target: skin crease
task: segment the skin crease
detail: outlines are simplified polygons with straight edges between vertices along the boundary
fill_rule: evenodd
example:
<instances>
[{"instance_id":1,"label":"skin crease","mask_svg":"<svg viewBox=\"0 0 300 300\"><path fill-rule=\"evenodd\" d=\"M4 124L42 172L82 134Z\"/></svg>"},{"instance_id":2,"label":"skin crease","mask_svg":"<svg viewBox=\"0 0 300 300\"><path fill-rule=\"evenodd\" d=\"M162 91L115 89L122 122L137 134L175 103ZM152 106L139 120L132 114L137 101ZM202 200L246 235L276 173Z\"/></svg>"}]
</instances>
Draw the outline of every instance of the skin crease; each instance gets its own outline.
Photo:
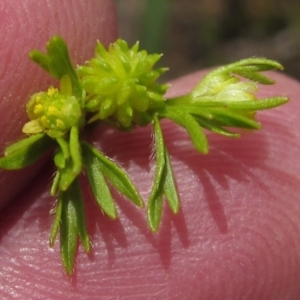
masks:
<instances>
[{"instance_id":1,"label":"skin crease","mask_svg":"<svg viewBox=\"0 0 300 300\"><path fill-rule=\"evenodd\" d=\"M171 158L182 203L180 214L173 216L165 206L160 231L154 235L150 233L145 220L145 211L135 208L125 199L114 192L120 217L115 221L109 220L97 209L91 198L84 177L82 182L85 191L89 233L93 242L93 251L87 256L79 246L74 276L70 278L63 273L59 255L59 240L51 250L47 243L53 217L49 213L55 201L47 195L54 170L49 162L35 179L28 184L28 172L11 176L0 188L1 199L10 198L3 189L10 186L19 191L26 180L27 188L0 213L0 299L213 299L227 300L254 299L299 299L300 289L300 207L299 203L300 187L300 167L298 160L300 154L299 111L298 96L300 92L300 83L281 74L273 73L269 75L277 81L275 85L260 88L260 97L279 95L289 96L291 100L287 105L273 110L259 113L264 130L251 134L245 133L241 139L230 139L209 133L210 153L206 156L196 153L184 131L166 120L162 122L164 135ZM66 13L65 4L71 9L73 1L51 1L53 7L40 10L44 24L39 23L39 28L46 28L39 37L36 27L25 34L33 38L19 41L28 50L34 47L42 48L49 35L59 33L66 37L71 46L76 62L91 55L95 39L108 42L116 36L112 8L109 1L90 1L84 6L70 11L78 17L72 26L68 27L68 19L59 24L47 17L60 2L61 14ZM144 199L149 195L153 171L149 166L152 139L150 127L139 129L131 133L122 133L99 126L93 129L88 138L102 149L104 153L120 162L137 185ZM15 67L16 73L24 72L17 84L12 78L11 69L0 82L0 92L9 85L11 94L18 90L14 98L19 104L24 103L27 94L43 88L48 82L45 75L26 61L25 55ZM1 146L19 136L21 125L25 119L25 113L18 106L14 113L19 118L4 116L0 121L6 129L1 135ZM201 72L174 81L168 96L175 96L189 91L202 76ZM13 106L3 99L0 105L1 115ZM10 0L0 4L0 14L15 1ZM91 20L98 20L103 15L104 21L95 28L90 27ZM1 63L8 64L9 59L3 60L9 53L0 52ZM16 15L18 22L24 17L19 11ZM14 42L23 35L16 32ZM23 1L25 8L30 6L27 1ZM43 2L30 0L30 4ZM31 9L26 9L30 14L35 15ZM86 47L80 47L83 39ZM21 8L13 6L15 12ZM76 53L76 49L87 53ZM81 21L88 18L89 22Z\"/></svg>"}]
</instances>

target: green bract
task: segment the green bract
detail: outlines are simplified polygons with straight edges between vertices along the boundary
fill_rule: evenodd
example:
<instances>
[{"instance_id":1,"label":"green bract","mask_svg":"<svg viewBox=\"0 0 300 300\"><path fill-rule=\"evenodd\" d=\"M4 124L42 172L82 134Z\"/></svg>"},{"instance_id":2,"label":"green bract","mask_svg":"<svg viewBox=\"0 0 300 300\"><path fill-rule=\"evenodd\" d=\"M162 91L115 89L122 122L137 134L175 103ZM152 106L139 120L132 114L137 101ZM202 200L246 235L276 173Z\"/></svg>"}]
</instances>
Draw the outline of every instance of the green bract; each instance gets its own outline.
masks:
<instances>
[{"instance_id":1,"label":"green bract","mask_svg":"<svg viewBox=\"0 0 300 300\"><path fill-rule=\"evenodd\" d=\"M33 163L50 149L54 149L54 163L57 169L49 194L58 198L56 205L54 220L50 236L50 247L54 244L58 232L60 232L61 255L63 266L68 274L72 274L77 243L80 240L86 252L90 252L91 246L86 226L84 204L84 196L81 191L80 175L87 176L95 200L99 207L109 218L114 219L118 217L116 205L110 190L109 184L116 189L138 207L143 207L143 202L134 184L123 169L84 139L83 131L88 129L85 124L96 121L126 129L152 124L155 139L156 167L153 185L148 200L148 224L153 233L159 229L164 198L173 213L179 213L180 203L169 153L165 145L160 120L166 118L186 129L196 150L202 153L209 153L209 146L203 128L228 137L239 137L241 132L235 132L233 128L260 129L261 125L255 118L257 111L272 108L287 102L287 97L275 97L257 100L256 93L258 89L257 83L272 84L272 80L260 72L283 68L279 63L262 58L250 58L216 69L203 78L189 94L166 100L165 95L168 85L156 82L159 77L167 68L153 69L161 54L148 55L146 51L139 51L137 42L133 47L129 48L126 42L120 39L109 46L107 51L99 41L96 47L95 56L83 66L74 67L70 59L67 46L61 37L55 36L48 42L45 53L35 50L30 53L30 57L51 75L60 81L60 89L51 87L46 91L39 92L31 96L26 107L29 119L22 129L29 136L7 147L4 152L4 157L0 158L0 168L10 170L23 168Z\"/></svg>"}]
</instances>

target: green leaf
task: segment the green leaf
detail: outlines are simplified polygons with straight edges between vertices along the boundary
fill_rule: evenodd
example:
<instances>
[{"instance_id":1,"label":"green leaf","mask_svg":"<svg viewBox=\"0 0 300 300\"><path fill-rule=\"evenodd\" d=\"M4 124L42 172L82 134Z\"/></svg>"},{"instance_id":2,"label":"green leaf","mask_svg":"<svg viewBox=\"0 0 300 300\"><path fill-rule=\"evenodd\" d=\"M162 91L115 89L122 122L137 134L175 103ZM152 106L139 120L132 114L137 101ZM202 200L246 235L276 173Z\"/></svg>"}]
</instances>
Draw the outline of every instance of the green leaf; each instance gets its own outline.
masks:
<instances>
[{"instance_id":1,"label":"green leaf","mask_svg":"<svg viewBox=\"0 0 300 300\"><path fill-rule=\"evenodd\" d=\"M60 169L60 174L59 189L62 191L66 191L78 175L78 174L73 172L73 163L71 159L70 158L65 161L65 165L64 168Z\"/></svg>"},{"instance_id":2,"label":"green leaf","mask_svg":"<svg viewBox=\"0 0 300 300\"><path fill-rule=\"evenodd\" d=\"M60 226L62 214L62 193L60 193L58 198L55 210L55 216L51 231L50 236L49 243L50 247L53 247L58 231L58 230Z\"/></svg>"},{"instance_id":3,"label":"green leaf","mask_svg":"<svg viewBox=\"0 0 300 300\"><path fill-rule=\"evenodd\" d=\"M110 192L109 188L101 171L101 164L96 156L92 152L86 151L84 155L84 164L92 191L96 201L99 206L104 212L108 216L112 219L117 219L117 212L116 207Z\"/></svg>"},{"instance_id":4,"label":"green leaf","mask_svg":"<svg viewBox=\"0 0 300 300\"><path fill-rule=\"evenodd\" d=\"M71 275L73 271L74 261L77 245L78 240L77 227L76 212L68 191L66 192L60 192L60 195L62 203L62 208L60 226L60 245L62 262L65 269L68 275Z\"/></svg>"},{"instance_id":5,"label":"green leaf","mask_svg":"<svg viewBox=\"0 0 300 300\"><path fill-rule=\"evenodd\" d=\"M177 107L175 106L166 106L165 110L160 115L169 119L186 129L196 149L200 152L206 154L208 153L208 144L207 139L201 127L198 123L194 118L193 116L181 109L177 109Z\"/></svg>"},{"instance_id":6,"label":"green leaf","mask_svg":"<svg viewBox=\"0 0 300 300\"><path fill-rule=\"evenodd\" d=\"M125 171L118 166L118 165L98 151L97 149L85 142L83 142L82 145L83 155L91 155L95 156L99 161L101 165L101 171L103 174L119 192L123 194L135 204L140 207L143 207L143 202L135 186ZM85 153L90 152L90 154Z\"/></svg>"},{"instance_id":7,"label":"green leaf","mask_svg":"<svg viewBox=\"0 0 300 300\"><path fill-rule=\"evenodd\" d=\"M20 141L6 148L4 157L0 158L0 168L10 170L14 170L23 168L33 163L39 159L47 150L53 146L53 142L47 135L43 134L36 134L38 135L31 136Z\"/></svg>"},{"instance_id":8,"label":"green leaf","mask_svg":"<svg viewBox=\"0 0 300 300\"><path fill-rule=\"evenodd\" d=\"M163 199L165 175L165 149L164 142L160 125L159 120L155 116L153 125L155 141L156 159L156 168L155 172L153 185L151 191L148 201L148 221L150 229L154 232L158 230L161 220Z\"/></svg>"},{"instance_id":9,"label":"green leaf","mask_svg":"<svg viewBox=\"0 0 300 300\"><path fill-rule=\"evenodd\" d=\"M73 271L74 261L77 245L79 235L84 248L86 252L90 252L90 244L89 237L86 230L84 209L82 201L81 192L78 180L77 178L70 186L68 190L64 192L60 192L60 195L62 203L61 215L60 228L60 236L61 254L63 265L68 275L71 275Z\"/></svg>"},{"instance_id":10,"label":"green leaf","mask_svg":"<svg viewBox=\"0 0 300 300\"><path fill-rule=\"evenodd\" d=\"M148 201L148 223L150 228L154 233L158 230L161 220L163 204L163 196L165 195L167 199L168 204L170 208L173 213L178 213L180 207L180 203L178 193L176 187L173 173L168 152L165 146L159 120L157 117L154 117L154 134L155 138L156 158L156 167L152 189Z\"/></svg>"},{"instance_id":11,"label":"green leaf","mask_svg":"<svg viewBox=\"0 0 300 300\"><path fill-rule=\"evenodd\" d=\"M87 232L86 226L85 215L85 208L84 208L82 196L81 189L78 178L73 182L73 183L69 190L70 196L75 209L76 214L77 226L77 230L81 241L84 248L86 252L89 252L91 248L89 236Z\"/></svg>"},{"instance_id":12,"label":"green leaf","mask_svg":"<svg viewBox=\"0 0 300 300\"><path fill-rule=\"evenodd\" d=\"M9 146L5 148L4 155L7 156L8 156L14 153L15 152L22 151L26 148L43 138L45 135L41 133L39 134L32 135L17 142L16 142Z\"/></svg>"},{"instance_id":13,"label":"green leaf","mask_svg":"<svg viewBox=\"0 0 300 300\"><path fill-rule=\"evenodd\" d=\"M232 71L234 73L250 80L256 82L263 84L273 84L274 82L273 80L259 73L259 72L263 71L276 70L283 70L283 66L277 62L275 61L263 58L250 58L248 59L244 59L232 64L230 68L228 68L228 71Z\"/></svg>"},{"instance_id":14,"label":"green leaf","mask_svg":"<svg viewBox=\"0 0 300 300\"><path fill-rule=\"evenodd\" d=\"M51 66L51 60L49 56L37 50L33 50L29 53L29 57L35 62L43 69L47 72L51 74L51 69L50 64Z\"/></svg>"},{"instance_id":15,"label":"green leaf","mask_svg":"<svg viewBox=\"0 0 300 300\"><path fill-rule=\"evenodd\" d=\"M173 172L172 167L170 161L170 157L168 152L166 148L165 149L165 166L166 172L164 186L164 193L165 195L170 208L173 213L176 214L179 212L180 206L180 202L176 186Z\"/></svg>"},{"instance_id":16,"label":"green leaf","mask_svg":"<svg viewBox=\"0 0 300 300\"><path fill-rule=\"evenodd\" d=\"M237 84L240 80L239 76L246 78L255 83L270 84L274 83L273 80L259 73L260 71L274 70L276 69L281 70L283 69L282 65L275 61L262 58L250 58L248 59L244 59L234 63L217 68L205 76L196 86L190 94L191 96L188 101L196 102L201 101L201 97L209 97L215 100L218 94L232 86ZM231 100L239 100L241 101L246 100L250 97L251 83L247 86L244 82L240 89L237 89L236 92L244 92L245 99L238 99L233 92Z\"/></svg>"},{"instance_id":17,"label":"green leaf","mask_svg":"<svg viewBox=\"0 0 300 300\"><path fill-rule=\"evenodd\" d=\"M268 109L276 107L284 104L288 101L288 97L276 97L260 99L248 100L229 100L231 101L225 100L208 100L202 99L197 102L190 103L189 97L179 97L170 99L166 102L167 106L176 106L177 109L208 118L212 118L212 114L207 111L203 108L233 108L243 110L248 110L252 111ZM185 100L188 103L184 103Z\"/></svg>"},{"instance_id":18,"label":"green leaf","mask_svg":"<svg viewBox=\"0 0 300 300\"><path fill-rule=\"evenodd\" d=\"M52 182L51 188L50 190L50 194L51 196L55 196L57 193L59 188L60 176L61 178L60 172L58 169L57 171Z\"/></svg>"},{"instance_id":19,"label":"green leaf","mask_svg":"<svg viewBox=\"0 0 300 300\"><path fill-rule=\"evenodd\" d=\"M148 212L147 210L148 222L149 226L152 232L157 232L161 221L163 204L163 191L156 194L151 195L148 201Z\"/></svg>"},{"instance_id":20,"label":"green leaf","mask_svg":"<svg viewBox=\"0 0 300 300\"><path fill-rule=\"evenodd\" d=\"M229 108L233 108L243 110L252 110L250 111L263 110L273 108L282 105L288 101L288 97L275 97L271 98L268 98L256 100L248 101L235 101L225 102L227 103L225 105Z\"/></svg>"},{"instance_id":21,"label":"green leaf","mask_svg":"<svg viewBox=\"0 0 300 300\"><path fill-rule=\"evenodd\" d=\"M80 83L78 78L77 73L74 68L70 59L69 52L66 44L64 40L59 36L53 36L46 45L47 55L37 50L34 50L29 53L30 58L57 79L61 79L64 75L68 75L70 78L72 83L74 95L81 99L83 95L83 90Z\"/></svg>"},{"instance_id":22,"label":"green leaf","mask_svg":"<svg viewBox=\"0 0 300 300\"><path fill-rule=\"evenodd\" d=\"M194 116L196 121L198 122L200 126L215 133L228 137L236 138L240 137L240 134L229 131L226 129L222 127L216 122L213 121L215 120L208 120L200 116L196 115L197 116Z\"/></svg>"},{"instance_id":23,"label":"green leaf","mask_svg":"<svg viewBox=\"0 0 300 300\"><path fill-rule=\"evenodd\" d=\"M215 108L217 109L210 110L213 115L213 120L215 121L222 126L235 127L250 129L260 129L261 127L260 123L255 120L252 112L250 116L243 115L243 111L236 110L236 111L232 110L222 109Z\"/></svg>"}]
</instances>

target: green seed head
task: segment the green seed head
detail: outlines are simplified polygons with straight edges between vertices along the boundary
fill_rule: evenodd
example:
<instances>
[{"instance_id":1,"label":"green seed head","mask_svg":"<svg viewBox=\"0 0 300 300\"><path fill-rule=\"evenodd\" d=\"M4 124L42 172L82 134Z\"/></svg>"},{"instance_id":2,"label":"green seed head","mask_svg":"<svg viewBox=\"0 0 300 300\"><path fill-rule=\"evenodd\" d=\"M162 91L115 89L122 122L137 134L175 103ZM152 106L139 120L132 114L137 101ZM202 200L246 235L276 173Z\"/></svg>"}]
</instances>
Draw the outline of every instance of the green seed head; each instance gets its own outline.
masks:
<instances>
[{"instance_id":1,"label":"green seed head","mask_svg":"<svg viewBox=\"0 0 300 300\"><path fill-rule=\"evenodd\" d=\"M141 125L145 125L152 121L151 110L161 106L165 100L164 95L169 85L161 85L156 82L159 76L167 70L166 68L153 69L156 62L160 59L161 55L156 54L152 55L148 55L146 51L139 51L137 42L132 48L128 48L127 43L120 39L109 46L107 51L99 41L96 50L96 56L92 59L84 66L79 67L79 73L83 87L87 93L87 100L86 107L87 111L95 113L90 121L109 118L118 124L119 126L127 128L136 124Z\"/></svg>"},{"instance_id":2,"label":"green seed head","mask_svg":"<svg viewBox=\"0 0 300 300\"><path fill-rule=\"evenodd\" d=\"M70 130L71 127L79 123L81 118L81 110L77 99L73 96L64 94L52 87L50 87L47 92L42 92L34 94L30 99L26 107L28 115L31 121L25 124L23 128L23 133L32 134L43 132L47 133L51 137L56 138L63 135Z\"/></svg>"}]
</instances>

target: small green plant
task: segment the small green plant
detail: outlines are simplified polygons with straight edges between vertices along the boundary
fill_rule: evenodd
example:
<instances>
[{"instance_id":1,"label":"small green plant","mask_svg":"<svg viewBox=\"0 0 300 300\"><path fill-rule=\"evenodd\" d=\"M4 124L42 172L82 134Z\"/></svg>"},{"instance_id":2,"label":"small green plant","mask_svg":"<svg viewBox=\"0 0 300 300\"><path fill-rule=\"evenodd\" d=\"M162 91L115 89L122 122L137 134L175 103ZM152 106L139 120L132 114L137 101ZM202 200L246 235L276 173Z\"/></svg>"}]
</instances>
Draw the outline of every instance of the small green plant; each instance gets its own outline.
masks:
<instances>
[{"instance_id":1,"label":"small green plant","mask_svg":"<svg viewBox=\"0 0 300 300\"><path fill-rule=\"evenodd\" d=\"M154 66L161 56L157 54L150 55L145 51L140 51L138 43L129 48L126 42L120 39L106 48L98 41L94 57L83 66L73 67L65 41L60 36L53 36L48 43L46 53L35 50L30 53L30 58L60 82L59 88L51 87L46 91L37 93L31 96L26 107L29 120L22 128L27 137L7 147L0 161L0 168L10 170L23 168L35 162L49 149L54 149L54 163L57 169L50 191L51 195L57 197L54 221L50 235L50 246L52 246L59 230L62 262L67 274L72 274L76 249L79 237L86 252L90 252L91 246L85 220L84 202L79 180L82 173L87 177L96 202L104 213L113 220L118 217L115 203L108 186L108 182L135 205L140 208L144 205L136 187L124 170L99 150L84 140L82 132L88 130L87 124L94 122L104 123L122 130L132 130L138 126L152 125L155 137L156 167L153 185L147 204L148 227L154 232L159 229L164 198L175 215L180 209L180 203L168 151L165 144L160 122L164 118L169 119L185 129L197 151L206 154L210 149L203 129L228 137L238 138L241 134L233 128L260 129L261 125L255 118L257 110L269 109L286 103L288 99L284 97L275 97L258 100L255 95L257 84L273 84L272 80L260 72L277 69L282 70L282 66L277 62L262 58L250 58L218 68L210 73L200 81L189 94L166 100L165 95L169 85L157 83L158 77L168 69L164 68L155 69Z\"/></svg>"}]
</instances>

